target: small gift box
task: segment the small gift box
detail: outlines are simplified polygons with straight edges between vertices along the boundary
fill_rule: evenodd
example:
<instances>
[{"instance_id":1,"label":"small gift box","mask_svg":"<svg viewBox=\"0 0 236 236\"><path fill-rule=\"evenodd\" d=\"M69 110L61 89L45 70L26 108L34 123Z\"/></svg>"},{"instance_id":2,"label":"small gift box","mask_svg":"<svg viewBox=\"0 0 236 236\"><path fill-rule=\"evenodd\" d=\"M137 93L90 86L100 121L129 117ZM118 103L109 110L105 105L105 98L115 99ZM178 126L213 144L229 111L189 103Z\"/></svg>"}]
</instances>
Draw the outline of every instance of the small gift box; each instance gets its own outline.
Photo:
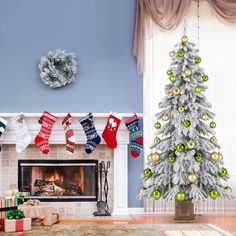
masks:
<instances>
[{"instance_id":1,"label":"small gift box","mask_svg":"<svg viewBox=\"0 0 236 236\"><path fill-rule=\"evenodd\" d=\"M60 215L56 213L52 213L52 215L41 219L38 219L32 220L32 225L35 226L50 226L59 222L60 221L59 216Z\"/></svg>"},{"instance_id":2,"label":"small gift box","mask_svg":"<svg viewBox=\"0 0 236 236\"><path fill-rule=\"evenodd\" d=\"M0 219L5 219L6 217L7 212L13 209L17 209L17 198L11 199L0 198Z\"/></svg>"},{"instance_id":3,"label":"small gift box","mask_svg":"<svg viewBox=\"0 0 236 236\"><path fill-rule=\"evenodd\" d=\"M31 195L31 193L27 191L21 191L23 192L19 192L19 197L27 197Z\"/></svg>"},{"instance_id":4,"label":"small gift box","mask_svg":"<svg viewBox=\"0 0 236 236\"><path fill-rule=\"evenodd\" d=\"M5 219L4 222L5 222L4 227L4 231L7 232L18 232L22 231L31 230L31 218L25 218L21 219L16 220L16 219L11 220Z\"/></svg>"},{"instance_id":5,"label":"small gift box","mask_svg":"<svg viewBox=\"0 0 236 236\"><path fill-rule=\"evenodd\" d=\"M19 192L18 189L12 189L14 190L9 190L4 192L4 198L7 199L12 199L13 200L19 196Z\"/></svg>"},{"instance_id":6,"label":"small gift box","mask_svg":"<svg viewBox=\"0 0 236 236\"><path fill-rule=\"evenodd\" d=\"M18 209L16 209L9 211L7 214L7 219L4 220L4 231L7 232L18 232L22 231L31 230L31 218L25 218L24 212Z\"/></svg>"}]
</instances>

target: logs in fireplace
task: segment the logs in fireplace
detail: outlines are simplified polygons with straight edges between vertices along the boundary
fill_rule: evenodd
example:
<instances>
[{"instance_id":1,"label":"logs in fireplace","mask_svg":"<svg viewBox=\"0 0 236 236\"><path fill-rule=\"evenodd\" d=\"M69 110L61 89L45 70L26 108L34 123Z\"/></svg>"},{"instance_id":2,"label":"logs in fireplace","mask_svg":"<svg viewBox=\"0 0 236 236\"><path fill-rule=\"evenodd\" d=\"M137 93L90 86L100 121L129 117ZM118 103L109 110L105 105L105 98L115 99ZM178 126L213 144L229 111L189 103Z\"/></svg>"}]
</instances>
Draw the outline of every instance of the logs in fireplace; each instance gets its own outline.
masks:
<instances>
[{"instance_id":1,"label":"logs in fireplace","mask_svg":"<svg viewBox=\"0 0 236 236\"><path fill-rule=\"evenodd\" d=\"M38 190L34 192L36 196L43 196L48 195L46 196L55 195L56 190L54 186L61 188L62 191L60 191L62 197L63 196L75 196L79 195L79 196L83 195L82 190L80 186L76 184L72 184L68 182L60 181L62 180L57 179L50 181L46 180L42 180L36 179L34 185L34 187L38 187Z\"/></svg>"},{"instance_id":2,"label":"logs in fireplace","mask_svg":"<svg viewBox=\"0 0 236 236\"><path fill-rule=\"evenodd\" d=\"M98 178L96 170L98 164L97 160L26 160L19 160L18 169L18 186L20 191L25 191L30 192L30 196L27 198L34 198L46 201L93 201L97 201Z\"/></svg>"}]
</instances>

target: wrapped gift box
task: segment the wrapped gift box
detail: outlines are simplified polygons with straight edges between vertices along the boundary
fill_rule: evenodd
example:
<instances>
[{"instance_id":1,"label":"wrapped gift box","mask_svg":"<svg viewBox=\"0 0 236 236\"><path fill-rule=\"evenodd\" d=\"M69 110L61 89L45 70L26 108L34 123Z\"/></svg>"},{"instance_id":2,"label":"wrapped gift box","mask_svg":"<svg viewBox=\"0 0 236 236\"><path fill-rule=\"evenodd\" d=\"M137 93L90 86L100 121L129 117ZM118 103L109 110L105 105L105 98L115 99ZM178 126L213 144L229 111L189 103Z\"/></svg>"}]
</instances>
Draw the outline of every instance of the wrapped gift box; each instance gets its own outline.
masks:
<instances>
[{"instance_id":1,"label":"wrapped gift box","mask_svg":"<svg viewBox=\"0 0 236 236\"><path fill-rule=\"evenodd\" d=\"M7 232L19 232L24 231L31 230L31 218L25 218L17 220L15 219L11 220L5 219L4 222L4 231Z\"/></svg>"},{"instance_id":2,"label":"wrapped gift box","mask_svg":"<svg viewBox=\"0 0 236 236\"><path fill-rule=\"evenodd\" d=\"M13 209L17 209L17 198L11 199L0 198L0 219L5 219L6 217L7 212Z\"/></svg>"},{"instance_id":3,"label":"wrapped gift box","mask_svg":"<svg viewBox=\"0 0 236 236\"><path fill-rule=\"evenodd\" d=\"M19 196L22 197L27 197L31 195L31 193L29 192L19 192Z\"/></svg>"},{"instance_id":4,"label":"wrapped gift box","mask_svg":"<svg viewBox=\"0 0 236 236\"><path fill-rule=\"evenodd\" d=\"M35 206L31 206L24 204L20 205L19 204L18 209L19 209L23 211L25 215L25 217L32 218L38 218L42 219L46 217L50 217L52 214L52 207L49 205L39 204L41 205Z\"/></svg>"},{"instance_id":5,"label":"wrapped gift box","mask_svg":"<svg viewBox=\"0 0 236 236\"><path fill-rule=\"evenodd\" d=\"M51 225L58 222L59 220L59 215L55 213L52 213L52 208L50 205L46 204L42 204L34 206L28 205L26 203L22 205L17 206L19 207L17 208L21 210L24 212L25 216L33 219L37 219L36 223L35 221L33 222L37 224L38 225Z\"/></svg>"},{"instance_id":6,"label":"wrapped gift box","mask_svg":"<svg viewBox=\"0 0 236 236\"><path fill-rule=\"evenodd\" d=\"M13 209L17 209L17 198L11 199L0 198L0 230L3 230L4 219L6 218L7 212Z\"/></svg>"},{"instance_id":7,"label":"wrapped gift box","mask_svg":"<svg viewBox=\"0 0 236 236\"><path fill-rule=\"evenodd\" d=\"M59 222L60 221L59 218L59 214L55 213L51 213L53 214L49 217L46 217L42 219L36 219L32 221L32 225L35 226L49 226Z\"/></svg>"}]
</instances>

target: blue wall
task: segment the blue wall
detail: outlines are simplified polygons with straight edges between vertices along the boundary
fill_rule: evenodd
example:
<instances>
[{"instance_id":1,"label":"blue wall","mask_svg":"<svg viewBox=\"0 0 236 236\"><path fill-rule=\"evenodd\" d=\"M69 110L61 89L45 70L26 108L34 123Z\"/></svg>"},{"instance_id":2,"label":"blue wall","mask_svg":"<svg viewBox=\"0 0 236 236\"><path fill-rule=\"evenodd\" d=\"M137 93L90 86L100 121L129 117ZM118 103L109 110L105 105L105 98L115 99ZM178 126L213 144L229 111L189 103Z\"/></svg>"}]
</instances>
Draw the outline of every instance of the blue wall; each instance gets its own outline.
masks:
<instances>
[{"instance_id":1,"label":"blue wall","mask_svg":"<svg viewBox=\"0 0 236 236\"><path fill-rule=\"evenodd\" d=\"M1 0L0 15L0 85L1 91L0 112L41 112L45 110L52 112L107 112L111 110L119 112L142 112L142 78L136 73L136 63L132 53L132 45L135 17L135 0L39 0L26 0L22 1L10 0ZM76 82L61 89L54 90L49 88L40 81L38 66L41 57L50 50L54 50L59 48L76 54L79 70ZM129 160L129 167L130 180L135 181L139 178L141 158L137 160ZM140 202L134 201L137 190L130 185L130 204L134 207L139 206Z\"/></svg>"}]
</instances>

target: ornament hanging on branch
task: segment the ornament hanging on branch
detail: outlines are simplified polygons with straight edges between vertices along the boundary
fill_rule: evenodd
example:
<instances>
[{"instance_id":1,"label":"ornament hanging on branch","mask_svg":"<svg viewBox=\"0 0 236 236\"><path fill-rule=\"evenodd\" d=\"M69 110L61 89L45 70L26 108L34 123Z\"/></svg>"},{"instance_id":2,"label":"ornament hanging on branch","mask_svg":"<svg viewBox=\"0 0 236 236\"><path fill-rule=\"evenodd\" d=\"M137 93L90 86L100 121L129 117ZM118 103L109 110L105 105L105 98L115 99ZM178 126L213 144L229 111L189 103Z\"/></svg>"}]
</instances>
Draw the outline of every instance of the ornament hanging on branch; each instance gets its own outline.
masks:
<instances>
[{"instance_id":1,"label":"ornament hanging on branch","mask_svg":"<svg viewBox=\"0 0 236 236\"><path fill-rule=\"evenodd\" d=\"M202 116L202 120L207 121L209 118L207 114L203 114Z\"/></svg>"},{"instance_id":2,"label":"ornament hanging on branch","mask_svg":"<svg viewBox=\"0 0 236 236\"><path fill-rule=\"evenodd\" d=\"M66 53L65 50L59 50L59 49L55 51L49 51L46 55L42 57L39 65L40 75L41 78L43 82L51 88L58 88L66 85L69 84L75 80L75 75L77 72L77 65L75 59L75 55L72 53Z\"/></svg>"},{"instance_id":3,"label":"ornament hanging on branch","mask_svg":"<svg viewBox=\"0 0 236 236\"><path fill-rule=\"evenodd\" d=\"M181 104L178 108L178 112L183 113L185 110L183 106Z\"/></svg>"},{"instance_id":4,"label":"ornament hanging on branch","mask_svg":"<svg viewBox=\"0 0 236 236\"><path fill-rule=\"evenodd\" d=\"M178 96L180 93L180 88L178 87L174 87L172 90L172 94L176 96Z\"/></svg>"},{"instance_id":5,"label":"ornament hanging on branch","mask_svg":"<svg viewBox=\"0 0 236 236\"><path fill-rule=\"evenodd\" d=\"M186 76L191 76L192 74L192 70L187 68L184 70L185 77Z\"/></svg>"}]
</instances>

